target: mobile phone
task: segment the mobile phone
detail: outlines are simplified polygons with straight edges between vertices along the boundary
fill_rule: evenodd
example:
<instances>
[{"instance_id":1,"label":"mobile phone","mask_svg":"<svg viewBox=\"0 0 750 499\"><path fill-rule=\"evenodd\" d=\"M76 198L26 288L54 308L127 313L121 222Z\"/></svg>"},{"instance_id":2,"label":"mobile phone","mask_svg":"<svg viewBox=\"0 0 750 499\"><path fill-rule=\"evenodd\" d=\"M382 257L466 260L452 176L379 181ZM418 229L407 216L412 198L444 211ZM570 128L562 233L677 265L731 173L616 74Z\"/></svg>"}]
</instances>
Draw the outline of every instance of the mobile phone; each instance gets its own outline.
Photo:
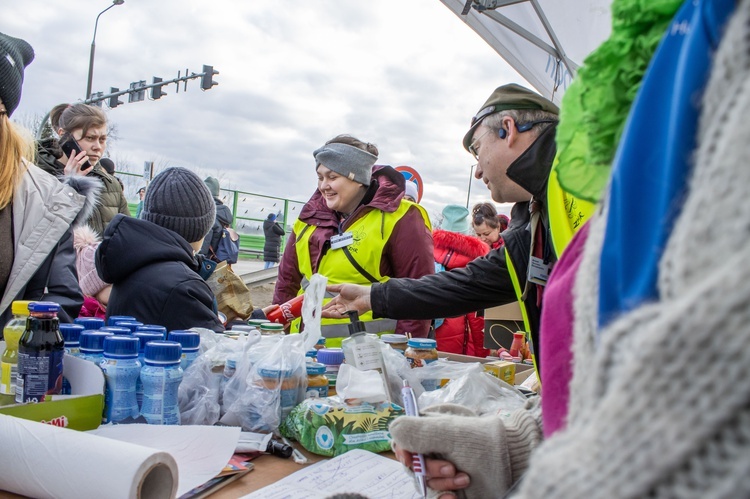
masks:
<instances>
[{"instance_id":1,"label":"mobile phone","mask_svg":"<svg viewBox=\"0 0 750 499\"><path fill-rule=\"evenodd\" d=\"M82 152L82 150L76 140L70 134L66 134L61 141L60 146L63 151L69 158L76 156ZM87 159L86 162L81 165L81 171L86 170L93 167Z\"/></svg>"}]
</instances>

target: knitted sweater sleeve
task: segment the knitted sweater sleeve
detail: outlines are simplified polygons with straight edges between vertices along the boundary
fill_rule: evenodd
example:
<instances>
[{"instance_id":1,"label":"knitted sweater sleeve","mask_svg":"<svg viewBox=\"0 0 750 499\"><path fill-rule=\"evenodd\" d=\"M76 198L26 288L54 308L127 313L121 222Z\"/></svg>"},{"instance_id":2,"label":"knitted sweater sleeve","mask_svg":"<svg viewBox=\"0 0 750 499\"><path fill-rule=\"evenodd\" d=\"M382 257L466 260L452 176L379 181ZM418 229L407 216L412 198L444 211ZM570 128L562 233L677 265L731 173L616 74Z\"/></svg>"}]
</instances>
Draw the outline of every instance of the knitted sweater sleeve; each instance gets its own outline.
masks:
<instances>
[{"instance_id":1,"label":"knitted sweater sleeve","mask_svg":"<svg viewBox=\"0 0 750 499\"><path fill-rule=\"evenodd\" d=\"M425 410L422 418L400 417L393 422L390 428L394 443L398 446L409 451L422 453L429 457L442 459L452 462L458 470L468 473L472 481L468 488L458 492L459 497L472 498L501 497L517 481L527 468L529 457L542 438L539 396L528 402L524 408L516 411L507 419L496 416L476 416L471 410L451 404L436 405Z\"/></svg>"}]
</instances>

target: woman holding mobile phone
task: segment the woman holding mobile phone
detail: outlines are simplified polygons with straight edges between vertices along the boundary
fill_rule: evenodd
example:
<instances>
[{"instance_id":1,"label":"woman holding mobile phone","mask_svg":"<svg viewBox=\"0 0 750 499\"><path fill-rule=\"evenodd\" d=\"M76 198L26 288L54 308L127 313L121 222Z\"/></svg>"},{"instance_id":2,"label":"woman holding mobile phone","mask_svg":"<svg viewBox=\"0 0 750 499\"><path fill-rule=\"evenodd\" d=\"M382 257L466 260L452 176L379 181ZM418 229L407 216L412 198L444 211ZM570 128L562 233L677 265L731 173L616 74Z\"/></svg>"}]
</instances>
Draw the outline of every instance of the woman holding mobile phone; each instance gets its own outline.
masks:
<instances>
[{"instance_id":1,"label":"woman holding mobile phone","mask_svg":"<svg viewBox=\"0 0 750 499\"><path fill-rule=\"evenodd\" d=\"M116 214L120 213L130 216L130 212L121 186L117 179L107 173L99 163L106 149L107 135L107 116L100 108L81 103L71 104L60 104L54 107L50 113L50 120L52 127L60 137L59 143L52 141L41 142L38 146L38 165L45 170L58 176L65 175L87 175L101 180L104 187L95 211L87 222L100 236L108 224Z\"/></svg>"}]
</instances>

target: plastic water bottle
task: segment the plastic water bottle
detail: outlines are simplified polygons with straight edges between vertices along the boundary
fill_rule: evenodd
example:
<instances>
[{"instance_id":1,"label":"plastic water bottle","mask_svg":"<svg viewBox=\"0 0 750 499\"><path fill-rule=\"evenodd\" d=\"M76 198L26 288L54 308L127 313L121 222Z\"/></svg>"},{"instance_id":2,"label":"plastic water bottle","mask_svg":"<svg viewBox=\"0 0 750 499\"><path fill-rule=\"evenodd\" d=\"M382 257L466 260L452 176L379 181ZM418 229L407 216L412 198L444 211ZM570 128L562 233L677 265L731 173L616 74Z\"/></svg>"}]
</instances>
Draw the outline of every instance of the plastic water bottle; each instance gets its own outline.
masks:
<instances>
[{"instance_id":1,"label":"plastic water bottle","mask_svg":"<svg viewBox=\"0 0 750 499\"><path fill-rule=\"evenodd\" d=\"M129 418L138 418L139 412L136 397L136 381L139 375L141 367L138 358L139 339L134 337L112 335L104 338L104 357L100 364L106 378L105 407L105 422L120 422Z\"/></svg>"},{"instance_id":2,"label":"plastic water bottle","mask_svg":"<svg viewBox=\"0 0 750 499\"><path fill-rule=\"evenodd\" d=\"M186 371L190 364L199 356L200 338L199 333L186 330L176 330L170 332L168 339L171 341L175 341L181 344L182 348L181 368Z\"/></svg>"},{"instance_id":3,"label":"plastic water bottle","mask_svg":"<svg viewBox=\"0 0 750 499\"><path fill-rule=\"evenodd\" d=\"M137 327L137 332L144 331L161 333L162 337L162 340L166 339L167 335L167 328L163 326L150 324L146 324Z\"/></svg>"},{"instance_id":4,"label":"plastic water bottle","mask_svg":"<svg viewBox=\"0 0 750 499\"><path fill-rule=\"evenodd\" d=\"M69 355L79 357L80 355L80 335L84 329L83 325L77 324L61 323L59 327L64 340L64 351ZM63 377L62 394L67 395L71 394L71 386L67 378Z\"/></svg>"},{"instance_id":5,"label":"plastic water bottle","mask_svg":"<svg viewBox=\"0 0 750 499\"><path fill-rule=\"evenodd\" d=\"M112 326L116 325L116 322L123 321L136 321L138 320L134 317L121 315L123 316L112 316L108 317L107 322L107 326Z\"/></svg>"},{"instance_id":6,"label":"plastic water bottle","mask_svg":"<svg viewBox=\"0 0 750 499\"><path fill-rule=\"evenodd\" d=\"M60 308L59 304L52 302L33 302L29 304L29 316L26 322L26 328L19 341L18 352L18 370L17 374L16 403L36 403L45 401L50 395L60 394L62 387L62 380L64 348L64 341L60 332L57 314Z\"/></svg>"},{"instance_id":7,"label":"plastic water bottle","mask_svg":"<svg viewBox=\"0 0 750 499\"><path fill-rule=\"evenodd\" d=\"M138 359L142 367L145 365L145 359L144 357L146 344L150 341L157 341L164 340L162 333L157 331L140 330L132 335L140 340ZM143 389L142 381L139 374L136 385L136 397L139 408L142 407Z\"/></svg>"},{"instance_id":8,"label":"plastic water bottle","mask_svg":"<svg viewBox=\"0 0 750 499\"><path fill-rule=\"evenodd\" d=\"M83 326L85 330L98 330L105 325L105 320L97 317L81 317L74 319L74 323L78 324Z\"/></svg>"},{"instance_id":9,"label":"plastic water bottle","mask_svg":"<svg viewBox=\"0 0 750 499\"><path fill-rule=\"evenodd\" d=\"M93 363L100 367L100 364L103 359L104 343L105 338L114 335L110 332L98 331L83 331L80 336L80 357Z\"/></svg>"},{"instance_id":10,"label":"plastic water bottle","mask_svg":"<svg viewBox=\"0 0 750 499\"><path fill-rule=\"evenodd\" d=\"M141 377L144 389L143 401L141 413L149 424L168 425L180 425L180 416L178 398L178 389L183 377L183 371L180 366L182 351L180 343L173 341L148 341L145 350L145 364L141 369Z\"/></svg>"},{"instance_id":11,"label":"plastic water bottle","mask_svg":"<svg viewBox=\"0 0 750 499\"><path fill-rule=\"evenodd\" d=\"M3 329L3 333L6 344L6 349L3 353L0 362L0 394L6 397L0 397L0 400L12 404L15 399L18 355L18 346L20 339L24 332L26 327L26 320L29 315L28 305L32 302L29 301L13 301L11 307L13 316Z\"/></svg>"}]
</instances>

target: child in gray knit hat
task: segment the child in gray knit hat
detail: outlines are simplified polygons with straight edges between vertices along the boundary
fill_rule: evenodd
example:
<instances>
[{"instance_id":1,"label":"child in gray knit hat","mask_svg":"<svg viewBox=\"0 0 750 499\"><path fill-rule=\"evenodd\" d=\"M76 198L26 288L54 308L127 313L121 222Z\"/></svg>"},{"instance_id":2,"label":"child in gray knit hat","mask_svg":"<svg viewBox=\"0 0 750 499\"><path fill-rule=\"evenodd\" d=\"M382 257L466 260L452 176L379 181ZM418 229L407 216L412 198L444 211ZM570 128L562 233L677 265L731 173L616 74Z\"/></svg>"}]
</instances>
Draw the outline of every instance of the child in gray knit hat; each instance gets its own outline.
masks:
<instances>
[{"instance_id":1,"label":"child in gray knit hat","mask_svg":"<svg viewBox=\"0 0 750 499\"><path fill-rule=\"evenodd\" d=\"M223 332L223 327L217 316L215 299L213 293L200 275L202 257L195 255L214 222L215 206L210 190L199 177L188 169L176 167L165 170L155 177L147 190L140 219L117 215L107 227L96 257L97 270L104 281L114 283L107 310L108 315L130 315L142 322L163 325L170 330L202 327Z\"/></svg>"}]
</instances>

